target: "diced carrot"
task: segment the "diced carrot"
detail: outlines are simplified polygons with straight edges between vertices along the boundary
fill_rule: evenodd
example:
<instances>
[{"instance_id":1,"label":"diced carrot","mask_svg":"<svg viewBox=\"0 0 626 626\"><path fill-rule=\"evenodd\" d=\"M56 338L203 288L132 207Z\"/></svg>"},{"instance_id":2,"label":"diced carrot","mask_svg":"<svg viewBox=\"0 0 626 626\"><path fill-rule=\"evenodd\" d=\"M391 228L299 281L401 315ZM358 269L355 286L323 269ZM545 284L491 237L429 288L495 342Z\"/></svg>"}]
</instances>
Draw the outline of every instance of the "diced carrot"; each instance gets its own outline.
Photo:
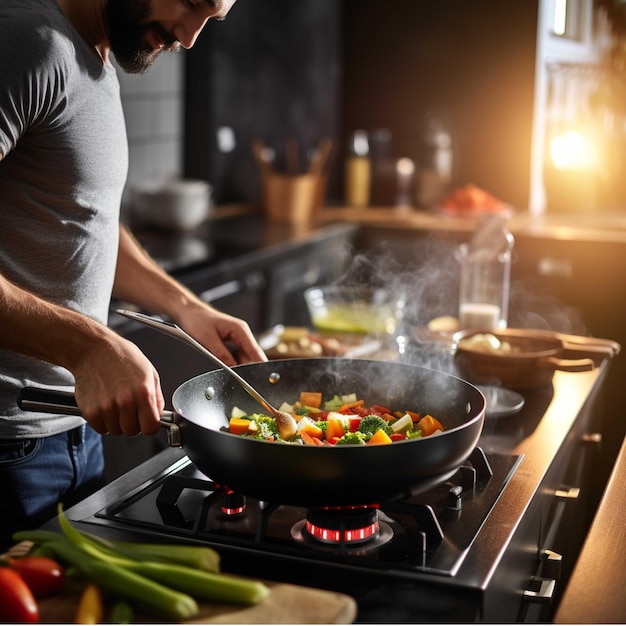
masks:
<instances>
[{"instance_id":1,"label":"diced carrot","mask_svg":"<svg viewBox=\"0 0 626 626\"><path fill-rule=\"evenodd\" d=\"M330 438L326 437L326 442L332 445L335 445L340 438L341 437L334 436Z\"/></svg>"},{"instance_id":2,"label":"diced carrot","mask_svg":"<svg viewBox=\"0 0 626 626\"><path fill-rule=\"evenodd\" d=\"M341 406L337 411L341 413L343 413L347 411L364 405L364 400L357 400L357 401L346 403Z\"/></svg>"},{"instance_id":3,"label":"diced carrot","mask_svg":"<svg viewBox=\"0 0 626 626\"><path fill-rule=\"evenodd\" d=\"M302 391L299 400L302 405L315 408L320 408L322 401L322 392L306 392Z\"/></svg>"},{"instance_id":4,"label":"diced carrot","mask_svg":"<svg viewBox=\"0 0 626 626\"><path fill-rule=\"evenodd\" d=\"M421 431L423 436L427 436L431 435L438 430L444 431L444 429L440 422L430 415L427 415L421 418L417 424L417 428Z\"/></svg>"},{"instance_id":5,"label":"diced carrot","mask_svg":"<svg viewBox=\"0 0 626 626\"><path fill-rule=\"evenodd\" d=\"M329 440L335 437L339 438L345 434L345 430L342 424L339 419L332 418L327 420L326 435L326 439Z\"/></svg>"},{"instance_id":6,"label":"diced carrot","mask_svg":"<svg viewBox=\"0 0 626 626\"><path fill-rule=\"evenodd\" d=\"M307 445L316 445L313 439L313 437L303 430L301 430L300 433L302 439L305 443Z\"/></svg>"},{"instance_id":7,"label":"diced carrot","mask_svg":"<svg viewBox=\"0 0 626 626\"><path fill-rule=\"evenodd\" d=\"M322 438L324 434L323 430L314 424L306 422L299 430L300 434L305 433L312 437Z\"/></svg>"},{"instance_id":8,"label":"diced carrot","mask_svg":"<svg viewBox=\"0 0 626 626\"><path fill-rule=\"evenodd\" d=\"M397 419L395 416L389 413L384 413L380 416L386 421L393 421Z\"/></svg>"},{"instance_id":9,"label":"diced carrot","mask_svg":"<svg viewBox=\"0 0 626 626\"><path fill-rule=\"evenodd\" d=\"M243 434L247 432L251 422L249 419L234 417L229 419L229 432L235 434L239 435Z\"/></svg>"},{"instance_id":10,"label":"diced carrot","mask_svg":"<svg viewBox=\"0 0 626 626\"><path fill-rule=\"evenodd\" d=\"M417 413L413 411L408 410L404 412L409 415L414 423L419 422L419 421L421 418L421 416Z\"/></svg>"},{"instance_id":11,"label":"diced carrot","mask_svg":"<svg viewBox=\"0 0 626 626\"><path fill-rule=\"evenodd\" d=\"M320 438L316 437L312 437L312 439L315 445L322 446L326 445L325 444Z\"/></svg>"},{"instance_id":12,"label":"diced carrot","mask_svg":"<svg viewBox=\"0 0 626 626\"><path fill-rule=\"evenodd\" d=\"M381 429L377 430L372 436L366 443L369 444L388 444L392 443L391 438Z\"/></svg>"}]
</instances>

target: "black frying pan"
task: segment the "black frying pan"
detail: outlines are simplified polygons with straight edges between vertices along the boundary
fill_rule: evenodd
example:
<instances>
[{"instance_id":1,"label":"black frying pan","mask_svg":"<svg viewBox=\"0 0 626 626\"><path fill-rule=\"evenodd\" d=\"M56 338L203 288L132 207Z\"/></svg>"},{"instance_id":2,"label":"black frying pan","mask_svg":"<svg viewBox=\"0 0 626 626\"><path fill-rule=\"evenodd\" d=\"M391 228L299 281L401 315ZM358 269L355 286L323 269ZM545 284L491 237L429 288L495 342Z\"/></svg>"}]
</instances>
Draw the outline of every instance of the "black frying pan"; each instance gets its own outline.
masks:
<instances>
[{"instance_id":1,"label":"black frying pan","mask_svg":"<svg viewBox=\"0 0 626 626\"><path fill-rule=\"evenodd\" d=\"M477 444L483 425L485 410L485 397L471 384L451 375L420 367L387 362L329 358L293 359L239 366L234 369L275 406L297 400L301 391L321 391L327 400L336 394L354 393L368 405L381 404L395 410L410 409L423 414L429 413L441 421L447 431L440 435L383 445L351 446L304 446L275 443L245 438L225 432L233 405L247 412L264 412L261 406L223 370L210 371L183 383L173 394L174 422L180 430L180 443L192 462L210 478L236 492L270 502L310 507L321 506L371 504L408 496L443 481L453 474L471 453ZM24 389L19 403L22 408L36 409L27 402L32 390ZM277 383L273 374L280 375Z\"/></svg>"}]
</instances>

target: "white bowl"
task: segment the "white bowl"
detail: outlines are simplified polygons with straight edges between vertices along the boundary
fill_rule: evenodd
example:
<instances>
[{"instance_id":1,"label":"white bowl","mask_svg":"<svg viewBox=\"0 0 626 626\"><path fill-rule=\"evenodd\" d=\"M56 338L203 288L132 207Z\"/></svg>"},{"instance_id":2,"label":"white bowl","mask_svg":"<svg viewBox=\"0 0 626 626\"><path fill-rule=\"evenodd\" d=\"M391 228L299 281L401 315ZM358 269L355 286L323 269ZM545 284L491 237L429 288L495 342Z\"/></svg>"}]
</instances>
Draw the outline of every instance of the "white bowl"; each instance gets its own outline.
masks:
<instances>
[{"instance_id":1,"label":"white bowl","mask_svg":"<svg viewBox=\"0 0 626 626\"><path fill-rule=\"evenodd\" d=\"M153 181L148 181L135 187L132 192L133 217L144 224L161 228L185 231L195 229L209 217L212 206L210 185L206 181L189 179L177 179L161 183Z\"/></svg>"}]
</instances>

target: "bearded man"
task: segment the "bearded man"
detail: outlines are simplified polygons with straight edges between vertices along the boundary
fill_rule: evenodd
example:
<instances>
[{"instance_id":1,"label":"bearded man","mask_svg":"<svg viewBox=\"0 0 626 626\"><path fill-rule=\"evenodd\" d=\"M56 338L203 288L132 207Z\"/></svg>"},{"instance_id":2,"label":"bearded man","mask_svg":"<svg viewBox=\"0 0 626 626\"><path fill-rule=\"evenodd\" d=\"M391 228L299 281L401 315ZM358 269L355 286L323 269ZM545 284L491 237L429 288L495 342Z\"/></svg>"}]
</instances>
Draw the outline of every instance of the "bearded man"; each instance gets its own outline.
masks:
<instances>
[{"instance_id":1,"label":"bearded man","mask_svg":"<svg viewBox=\"0 0 626 626\"><path fill-rule=\"evenodd\" d=\"M0 547L7 547L16 529L38 526L54 515L59 500L67 506L102 484L103 472L101 434L132 436L157 433L164 402L157 371L138 348L106 327L111 295L154 313L166 315L230 365L236 362L224 342L235 343L241 363L266 359L245 322L209 307L159 268L119 222L120 201L127 174L128 150L117 76L110 58L111 52L125 72L143 73L162 52L191 47L208 19L224 20L236 0L0 0L0 277L0 483L4 489L0 504ZM74 391L83 417L22 412L16 405L19 389L26 385Z\"/></svg>"}]
</instances>

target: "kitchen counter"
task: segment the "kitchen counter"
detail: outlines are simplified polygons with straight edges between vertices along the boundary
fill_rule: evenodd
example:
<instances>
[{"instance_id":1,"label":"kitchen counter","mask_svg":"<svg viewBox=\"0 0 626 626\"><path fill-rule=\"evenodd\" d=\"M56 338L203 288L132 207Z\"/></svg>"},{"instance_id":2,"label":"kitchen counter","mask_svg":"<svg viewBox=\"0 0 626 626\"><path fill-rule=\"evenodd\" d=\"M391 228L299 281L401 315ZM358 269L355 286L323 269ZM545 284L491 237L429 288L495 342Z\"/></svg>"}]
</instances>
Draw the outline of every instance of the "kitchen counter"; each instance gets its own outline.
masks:
<instances>
[{"instance_id":1,"label":"kitchen counter","mask_svg":"<svg viewBox=\"0 0 626 626\"><path fill-rule=\"evenodd\" d=\"M589 241L626 242L626 214L617 213L595 214L591 213L553 214L546 213L537 215L526 212L517 212L508 220L508 225L513 235L564 240ZM365 227L375 227L393 230L414 230L440 232L473 233L479 220L475 217L453 217L429 211L406 207L385 208L373 207L363 209L327 207L317 213L316 217L317 223L330 223L342 221L356 223Z\"/></svg>"},{"instance_id":2,"label":"kitchen counter","mask_svg":"<svg viewBox=\"0 0 626 626\"><path fill-rule=\"evenodd\" d=\"M143 227L130 224L131 231L148 253L167 271L176 274L189 271L199 267L213 267L219 270L236 268L243 263L248 264L275 256L335 234L355 232L359 226L340 220L334 223L320 220L306 224L291 224L268 221L253 206L243 205L228 205L217 208L213 216L197 228L189 231L174 231Z\"/></svg>"},{"instance_id":3,"label":"kitchen counter","mask_svg":"<svg viewBox=\"0 0 626 626\"><path fill-rule=\"evenodd\" d=\"M392 231L423 231L469 235L474 232L479 218L466 218L452 217L409 207L384 208L378 207L359 209L336 207L325 207L317 211L310 223L293 225L266 220L254 205L228 205L217 208L212 218L193 231L174 232L130 226L139 241L164 269L175 274L202 265L220 265L228 267L241 261L241 257L258 259L258 255L273 255L312 241L331 231L355 232L360 228L388 229ZM626 243L626 214L548 214L534 215L527 212L517 212L509 219L508 226L514 235L535 238L596 242Z\"/></svg>"},{"instance_id":4,"label":"kitchen counter","mask_svg":"<svg viewBox=\"0 0 626 626\"><path fill-rule=\"evenodd\" d=\"M626 583L626 568L624 564L624 556L626 552L626 527L624 523L624 503L626 499L626 439L621 449L592 525L555 618L555 623L581 623L585 624L598 623L626 623L626 597L624 590Z\"/></svg>"}]
</instances>

